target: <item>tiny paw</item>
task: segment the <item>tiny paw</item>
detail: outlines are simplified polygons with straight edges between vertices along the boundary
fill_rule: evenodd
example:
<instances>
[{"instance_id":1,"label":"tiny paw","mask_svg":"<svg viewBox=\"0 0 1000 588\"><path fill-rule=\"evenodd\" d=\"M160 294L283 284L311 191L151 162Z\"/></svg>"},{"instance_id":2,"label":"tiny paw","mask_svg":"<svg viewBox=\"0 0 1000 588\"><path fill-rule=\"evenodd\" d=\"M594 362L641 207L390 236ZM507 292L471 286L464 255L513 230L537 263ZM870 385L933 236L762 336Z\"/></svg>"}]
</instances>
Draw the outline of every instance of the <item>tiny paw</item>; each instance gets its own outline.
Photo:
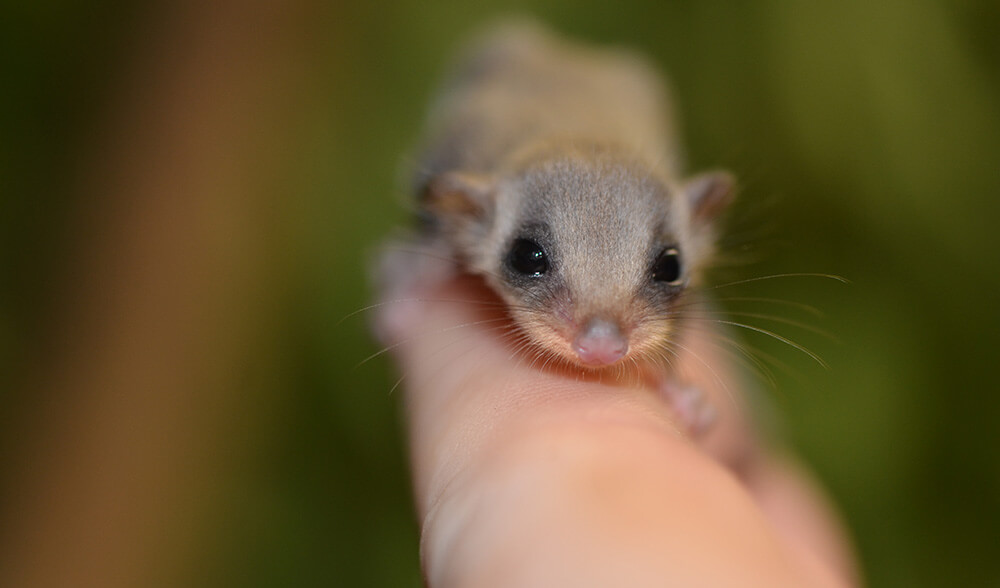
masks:
<instances>
[{"instance_id":1,"label":"tiny paw","mask_svg":"<svg viewBox=\"0 0 1000 588\"><path fill-rule=\"evenodd\" d=\"M423 305L422 296L456 274L456 264L446 252L430 243L414 241L394 240L383 246L375 265L374 280L381 306L375 317L372 328L377 339L384 344L388 345L405 338L413 323L418 322Z\"/></svg>"},{"instance_id":2,"label":"tiny paw","mask_svg":"<svg viewBox=\"0 0 1000 588\"><path fill-rule=\"evenodd\" d=\"M383 298L397 298L429 290L456 274L457 263L443 247L431 243L412 240L394 240L385 244L381 249L375 267L374 280L379 296Z\"/></svg>"},{"instance_id":3,"label":"tiny paw","mask_svg":"<svg viewBox=\"0 0 1000 588\"><path fill-rule=\"evenodd\" d=\"M699 387L669 379L663 381L660 388L668 398L672 407L682 422L693 436L701 436L709 430L718 418L718 412L714 405L708 400L707 396Z\"/></svg>"}]
</instances>

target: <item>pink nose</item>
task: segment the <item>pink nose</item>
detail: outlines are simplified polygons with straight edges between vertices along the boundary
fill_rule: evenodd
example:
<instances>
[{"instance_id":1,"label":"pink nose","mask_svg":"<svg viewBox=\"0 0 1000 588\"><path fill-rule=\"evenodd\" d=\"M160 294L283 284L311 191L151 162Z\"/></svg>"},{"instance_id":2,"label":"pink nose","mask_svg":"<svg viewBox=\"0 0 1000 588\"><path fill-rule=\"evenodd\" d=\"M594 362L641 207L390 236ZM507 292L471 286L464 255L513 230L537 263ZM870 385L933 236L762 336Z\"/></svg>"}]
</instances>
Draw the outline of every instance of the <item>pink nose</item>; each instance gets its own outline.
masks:
<instances>
[{"instance_id":1,"label":"pink nose","mask_svg":"<svg viewBox=\"0 0 1000 588\"><path fill-rule=\"evenodd\" d=\"M616 323L604 319L596 318L589 321L582 331L578 334L573 343L573 347L582 363L593 366L604 366L613 364L625 356L628 350L628 343Z\"/></svg>"}]
</instances>

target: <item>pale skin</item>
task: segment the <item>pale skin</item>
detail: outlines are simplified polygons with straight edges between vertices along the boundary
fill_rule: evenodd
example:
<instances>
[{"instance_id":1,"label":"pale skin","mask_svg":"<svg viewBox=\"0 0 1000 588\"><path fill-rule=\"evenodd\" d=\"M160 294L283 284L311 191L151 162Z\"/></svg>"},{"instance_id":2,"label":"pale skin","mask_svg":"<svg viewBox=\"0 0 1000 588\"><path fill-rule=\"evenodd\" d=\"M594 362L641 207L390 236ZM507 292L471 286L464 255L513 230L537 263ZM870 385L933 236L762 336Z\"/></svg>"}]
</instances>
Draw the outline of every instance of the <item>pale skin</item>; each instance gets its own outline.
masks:
<instances>
[{"instance_id":1,"label":"pale skin","mask_svg":"<svg viewBox=\"0 0 1000 588\"><path fill-rule=\"evenodd\" d=\"M547 367L515 353L505 337L502 318L489 291L474 279L458 279L433 287L392 293L393 301L381 307L377 325L402 369L424 572L430 586L702 586L833 587L859 584L852 558L837 521L809 477L790 460L759 448L731 391L739 386L721 369L729 359L703 335L690 336L676 368L686 384L700 387L721 413L711 429L695 439L663 393L643 382L619 383L567 369Z\"/></svg>"}]
</instances>

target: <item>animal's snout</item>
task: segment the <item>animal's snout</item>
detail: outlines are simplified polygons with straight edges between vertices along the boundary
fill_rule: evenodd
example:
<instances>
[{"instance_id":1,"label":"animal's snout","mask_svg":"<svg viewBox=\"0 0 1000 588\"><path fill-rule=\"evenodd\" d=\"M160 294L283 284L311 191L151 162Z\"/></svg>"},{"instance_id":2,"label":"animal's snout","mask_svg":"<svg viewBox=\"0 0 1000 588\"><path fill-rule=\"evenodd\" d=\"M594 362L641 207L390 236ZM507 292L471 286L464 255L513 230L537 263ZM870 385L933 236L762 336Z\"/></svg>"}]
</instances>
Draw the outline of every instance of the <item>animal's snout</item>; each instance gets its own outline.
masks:
<instances>
[{"instance_id":1,"label":"animal's snout","mask_svg":"<svg viewBox=\"0 0 1000 588\"><path fill-rule=\"evenodd\" d=\"M617 323L601 318L594 318L589 321L575 338L573 342L573 348L582 363L591 366L607 366L615 363L624 357L628 351L628 342Z\"/></svg>"}]
</instances>

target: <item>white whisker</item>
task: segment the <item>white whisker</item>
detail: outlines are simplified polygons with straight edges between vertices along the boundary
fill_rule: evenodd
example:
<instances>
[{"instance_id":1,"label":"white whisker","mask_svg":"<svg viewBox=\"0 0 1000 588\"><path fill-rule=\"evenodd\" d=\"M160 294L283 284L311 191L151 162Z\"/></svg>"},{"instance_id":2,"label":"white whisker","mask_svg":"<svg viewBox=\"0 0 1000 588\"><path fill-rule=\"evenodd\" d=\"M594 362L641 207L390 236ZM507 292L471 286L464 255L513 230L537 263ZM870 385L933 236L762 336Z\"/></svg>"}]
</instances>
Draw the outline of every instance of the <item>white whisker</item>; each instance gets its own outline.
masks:
<instances>
[{"instance_id":1,"label":"white whisker","mask_svg":"<svg viewBox=\"0 0 1000 588\"><path fill-rule=\"evenodd\" d=\"M837 281L846 284L851 282L843 277L838 275L821 273L784 273L782 274L775 274L745 279L722 284L705 288L705 290L715 290L738 285L767 280L782 278L805 277L811 277L829 279Z\"/></svg>"},{"instance_id":2,"label":"white whisker","mask_svg":"<svg viewBox=\"0 0 1000 588\"><path fill-rule=\"evenodd\" d=\"M816 354L800 344L769 330L737 322L720 319L715 319L691 317L694 320L699 320L734 326L767 335L800 351L810 357L826 369L829 369L829 365Z\"/></svg>"}]
</instances>

